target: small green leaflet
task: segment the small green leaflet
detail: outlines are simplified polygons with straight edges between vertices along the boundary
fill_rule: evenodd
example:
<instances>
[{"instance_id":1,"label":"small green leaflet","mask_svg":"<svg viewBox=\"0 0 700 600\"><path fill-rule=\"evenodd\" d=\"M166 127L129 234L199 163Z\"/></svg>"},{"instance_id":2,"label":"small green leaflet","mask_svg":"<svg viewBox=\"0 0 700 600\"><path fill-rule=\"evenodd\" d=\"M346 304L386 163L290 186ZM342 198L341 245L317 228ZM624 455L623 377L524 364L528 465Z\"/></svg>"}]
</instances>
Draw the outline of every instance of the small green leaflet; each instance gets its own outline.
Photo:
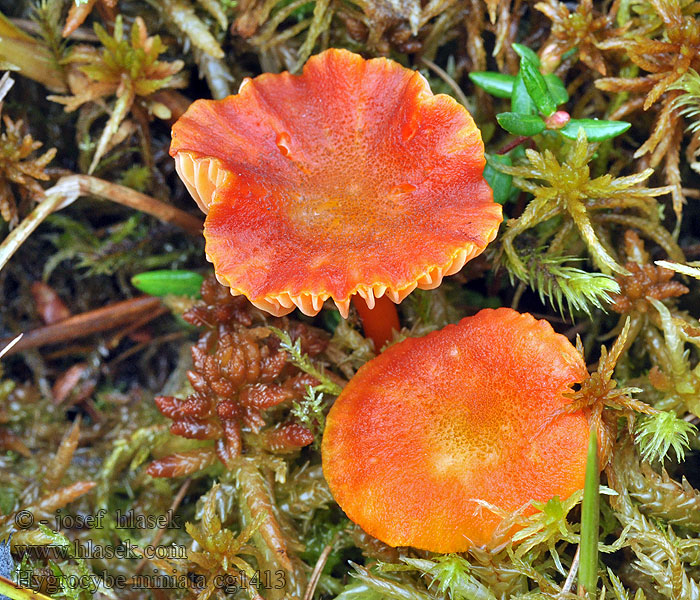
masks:
<instances>
[{"instance_id":1,"label":"small green leaflet","mask_svg":"<svg viewBox=\"0 0 700 600\"><path fill-rule=\"evenodd\" d=\"M516 135L529 137L541 133L545 128L545 122L539 117L535 115L520 114L512 112L501 113L496 116L498 123L508 132Z\"/></svg>"},{"instance_id":2,"label":"small green leaflet","mask_svg":"<svg viewBox=\"0 0 700 600\"><path fill-rule=\"evenodd\" d=\"M603 141L617 136L625 132L631 127L631 123L623 121L612 121L592 119L571 119L560 131L563 136L573 140L577 139L579 130L583 128L586 134L588 141L593 142Z\"/></svg>"}]
</instances>

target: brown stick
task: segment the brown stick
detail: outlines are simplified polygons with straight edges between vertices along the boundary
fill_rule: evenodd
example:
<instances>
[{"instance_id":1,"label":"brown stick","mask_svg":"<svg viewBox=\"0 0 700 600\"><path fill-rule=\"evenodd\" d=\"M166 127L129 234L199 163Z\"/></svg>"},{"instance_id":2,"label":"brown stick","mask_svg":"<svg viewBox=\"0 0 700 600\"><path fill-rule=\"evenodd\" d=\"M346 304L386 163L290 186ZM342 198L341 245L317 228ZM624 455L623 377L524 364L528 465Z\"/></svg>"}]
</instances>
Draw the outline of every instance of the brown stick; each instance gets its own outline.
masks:
<instances>
[{"instance_id":1,"label":"brown stick","mask_svg":"<svg viewBox=\"0 0 700 600\"><path fill-rule=\"evenodd\" d=\"M70 175L60 179L56 185L45 192L45 197L25 219L0 244L0 270L7 262L34 230L52 213L68 206L82 195L94 195L149 214L163 221L179 226L191 235L200 236L202 231L202 221L193 215L127 187L112 183L87 175Z\"/></svg>"},{"instance_id":2,"label":"brown stick","mask_svg":"<svg viewBox=\"0 0 700 600\"><path fill-rule=\"evenodd\" d=\"M74 175L61 179L59 183L70 183L75 182L79 187L81 195L94 195L149 214L161 220L178 226L194 236L202 235L202 223L201 219L149 196L136 191L130 188L116 184L88 175Z\"/></svg>"},{"instance_id":3,"label":"brown stick","mask_svg":"<svg viewBox=\"0 0 700 600\"><path fill-rule=\"evenodd\" d=\"M466 96L462 90L452 77L443 69L433 62L421 56L420 61L435 72L441 79L447 83L454 92L460 102L465 108L469 108L470 104Z\"/></svg>"},{"instance_id":4,"label":"brown stick","mask_svg":"<svg viewBox=\"0 0 700 600\"><path fill-rule=\"evenodd\" d=\"M337 532L329 544L325 546L317 561L311 574L307 588L304 594L303 600L312 600L321 575L335 543L341 532Z\"/></svg>"},{"instance_id":5,"label":"brown stick","mask_svg":"<svg viewBox=\"0 0 700 600\"><path fill-rule=\"evenodd\" d=\"M142 342L126 350L118 356L113 359L108 363L108 367L112 367L122 362L133 355L154 344L161 344L167 342L174 341L183 338L187 333L183 331L176 331L153 339L146 342Z\"/></svg>"},{"instance_id":6,"label":"brown stick","mask_svg":"<svg viewBox=\"0 0 700 600\"><path fill-rule=\"evenodd\" d=\"M59 343L113 328L136 319L146 313L156 310L160 305L160 299L149 296L143 296L112 304L102 308L80 314L54 324L39 328L25 333L21 339L11 348L7 351L6 355L11 355L21 351L49 344ZM11 339L0 339L0 347L4 346Z\"/></svg>"}]
</instances>

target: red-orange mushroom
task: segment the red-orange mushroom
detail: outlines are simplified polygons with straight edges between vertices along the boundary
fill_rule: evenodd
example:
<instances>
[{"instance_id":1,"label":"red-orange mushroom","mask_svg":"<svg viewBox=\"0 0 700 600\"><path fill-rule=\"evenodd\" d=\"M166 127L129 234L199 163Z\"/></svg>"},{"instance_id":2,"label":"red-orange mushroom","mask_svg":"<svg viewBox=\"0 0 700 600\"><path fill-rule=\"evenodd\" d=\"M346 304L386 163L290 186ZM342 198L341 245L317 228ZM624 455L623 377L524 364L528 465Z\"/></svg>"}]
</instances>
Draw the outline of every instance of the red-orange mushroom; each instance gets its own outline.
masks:
<instances>
[{"instance_id":1,"label":"red-orange mushroom","mask_svg":"<svg viewBox=\"0 0 700 600\"><path fill-rule=\"evenodd\" d=\"M560 410L570 401L563 394L587 376L586 366L575 348L546 322L506 308L487 309L423 338L407 338L364 365L339 395L328 416L322 444L323 471L335 499L350 518L370 534L392 546L411 546L435 552L462 552L472 547L495 544L494 533L504 518L488 508L486 503L506 512L515 512L532 500L546 501L556 496L564 499L583 487L589 431L587 416L582 412L565 414Z\"/></svg>"},{"instance_id":2,"label":"red-orange mushroom","mask_svg":"<svg viewBox=\"0 0 700 600\"><path fill-rule=\"evenodd\" d=\"M331 49L309 59L301 75L265 74L244 81L238 94L219 101L197 100L173 127L171 150L178 172L207 218L205 223L206 253L221 283L277 317L299 308L307 315L315 315L330 297L346 318L351 297L359 294L371 309L377 298L386 297L398 304L415 288L437 288L443 277L454 273L492 242L503 217L482 174L485 162L481 136L467 110L447 95L433 95L426 80L417 72L384 58L368 60L345 50Z\"/></svg>"}]
</instances>

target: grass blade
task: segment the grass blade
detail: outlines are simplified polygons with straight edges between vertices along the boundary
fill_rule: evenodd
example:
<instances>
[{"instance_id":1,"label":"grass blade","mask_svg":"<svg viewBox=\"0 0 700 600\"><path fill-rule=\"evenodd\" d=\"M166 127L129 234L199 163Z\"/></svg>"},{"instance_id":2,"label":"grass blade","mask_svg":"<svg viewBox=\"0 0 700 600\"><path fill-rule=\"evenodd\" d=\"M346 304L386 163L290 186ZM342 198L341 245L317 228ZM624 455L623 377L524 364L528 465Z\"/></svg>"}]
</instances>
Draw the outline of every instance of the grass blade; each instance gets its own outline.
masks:
<instances>
[{"instance_id":1,"label":"grass blade","mask_svg":"<svg viewBox=\"0 0 700 600\"><path fill-rule=\"evenodd\" d=\"M596 598L596 593L598 570L599 509L599 476L597 427L593 426L590 433L582 510L582 517L580 543L579 594L582 589L589 598Z\"/></svg>"}]
</instances>

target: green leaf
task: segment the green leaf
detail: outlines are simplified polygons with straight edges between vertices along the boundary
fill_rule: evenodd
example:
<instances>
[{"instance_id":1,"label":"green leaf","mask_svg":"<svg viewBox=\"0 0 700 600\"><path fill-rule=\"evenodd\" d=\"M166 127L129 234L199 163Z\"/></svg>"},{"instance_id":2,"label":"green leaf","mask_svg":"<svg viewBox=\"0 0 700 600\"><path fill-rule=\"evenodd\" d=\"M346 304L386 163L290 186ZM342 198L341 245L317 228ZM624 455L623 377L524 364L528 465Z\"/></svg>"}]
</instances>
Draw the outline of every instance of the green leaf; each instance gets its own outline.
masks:
<instances>
[{"instance_id":1,"label":"green leaf","mask_svg":"<svg viewBox=\"0 0 700 600\"><path fill-rule=\"evenodd\" d=\"M513 90L511 96L511 110L516 113L527 115L534 115L537 111L536 107L525 86L522 75L519 71L516 77L513 86Z\"/></svg>"},{"instance_id":2,"label":"green leaf","mask_svg":"<svg viewBox=\"0 0 700 600\"><path fill-rule=\"evenodd\" d=\"M198 273L182 270L158 270L138 274L133 277L131 281L132 285L141 291L147 294L160 297L169 295L184 296L195 298L200 297L200 290L204 277Z\"/></svg>"},{"instance_id":3,"label":"green leaf","mask_svg":"<svg viewBox=\"0 0 700 600\"><path fill-rule=\"evenodd\" d=\"M579 584L590 598L596 598L596 592L598 572L598 553L600 508L599 503L599 483L598 442L597 427L593 426L590 432L585 479L584 494L582 506L580 548Z\"/></svg>"},{"instance_id":4,"label":"green leaf","mask_svg":"<svg viewBox=\"0 0 700 600\"><path fill-rule=\"evenodd\" d=\"M631 123L623 121L613 121L590 119L571 119L560 131L567 139L576 139L581 128L584 129L588 141L595 142L606 140L617 136L625 132L631 127Z\"/></svg>"},{"instance_id":5,"label":"green leaf","mask_svg":"<svg viewBox=\"0 0 700 600\"><path fill-rule=\"evenodd\" d=\"M512 48L521 59L527 60L534 64L538 67L540 66L540 60L536 53L528 47L517 43L512 44Z\"/></svg>"},{"instance_id":6,"label":"green leaf","mask_svg":"<svg viewBox=\"0 0 700 600\"><path fill-rule=\"evenodd\" d=\"M500 171L493 165L504 164L512 167L512 161L510 156L493 154L487 156L487 163L483 172L483 176L486 180L493 191L493 197L496 202L503 205L510 197L512 192L512 176Z\"/></svg>"},{"instance_id":7,"label":"green leaf","mask_svg":"<svg viewBox=\"0 0 700 600\"><path fill-rule=\"evenodd\" d=\"M469 77L472 82L493 96L501 98L510 98L512 93L515 80L515 76L494 72L474 72L469 74Z\"/></svg>"},{"instance_id":8,"label":"green leaf","mask_svg":"<svg viewBox=\"0 0 700 600\"><path fill-rule=\"evenodd\" d=\"M553 74L548 74L543 76L549 91L557 106L568 102L569 96L563 81L557 76Z\"/></svg>"},{"instance_id":9,"label":"green leaf","mask_svg":"<svg viewBox=\"0 0 700 600\"><path fill-rule=\"evenodd\" d=\"M520 114L512 112L501 113L496 116L498 123L507 131L515 135L524 136L532 136L541 133L545 128L545 123L542 119L535 115Z\"/></svg>"},{"instance_id":10,"label":"green leaf","mask_svg":"<svg viewBox=\"0 0 700 600\"><path fill-rule=\"evenodd\" d=\"M539 72L539 67L528 58L521 58L520 71L526 89L539 111L548 117L555 112L557 104L551 94L543 75Z\"/></svg>"}]
</instances>

